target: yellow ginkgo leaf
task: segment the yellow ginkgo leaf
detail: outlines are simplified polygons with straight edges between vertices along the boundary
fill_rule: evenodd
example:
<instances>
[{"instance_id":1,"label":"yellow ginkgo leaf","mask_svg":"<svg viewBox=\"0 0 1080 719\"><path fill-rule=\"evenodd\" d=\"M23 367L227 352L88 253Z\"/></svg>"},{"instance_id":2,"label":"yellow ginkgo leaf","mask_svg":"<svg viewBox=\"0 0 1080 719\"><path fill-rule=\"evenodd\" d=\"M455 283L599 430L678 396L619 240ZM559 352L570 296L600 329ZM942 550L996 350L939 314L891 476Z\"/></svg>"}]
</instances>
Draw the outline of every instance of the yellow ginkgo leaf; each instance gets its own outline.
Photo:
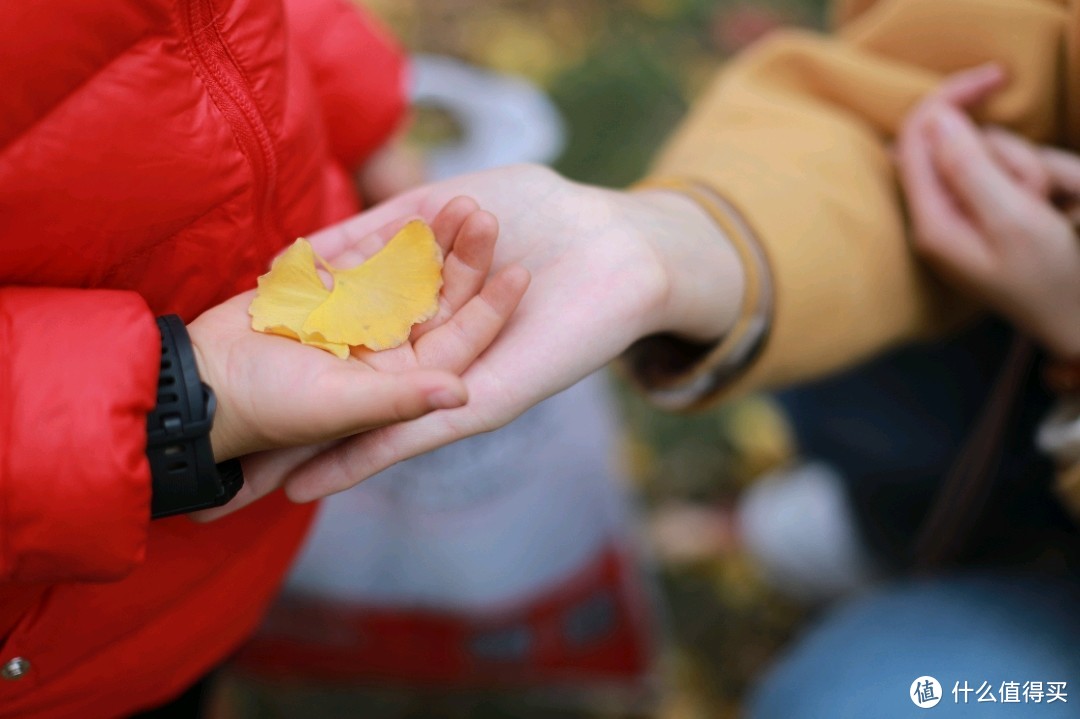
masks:
<instances>
[{"instance_id":1,"label":"yellow ginkgo leaf","mask_svg":"<svg viewBox=\"0 0 1080 719\"><path fill-rule=\"evenodd\" d=\"M258 279L258 290L249 308L253 329L292 338L328 351L343 359L349 356L349 348L346 344L329 342L308 336L303 330L304 323L313 310L326 300L330 295L315 269L316 256L312 247L305 239L300 238L285 252L275 259L269 272Z\"/></svg>"},{"instance_id":2,"label":"yellow ginkgo leaf","mask_svg":"<svg viewBox=\"0 0 1080 719\"><path fill-rule=\"evenodd\" d=\"M396 234L379 252L357 267L347 270L333 270L334 286L328 298L312 310L300 329L301 336L354 346L363 346L376 351L396 347L407 340L413 325L433 317L439 309L439 294L442 284L442 254L431 229L423 221L412 221Z\"/></svg>"},{"instance_id":3,"label":"yellow ginkgo leaf","mask_svg":"<svg viewBox=\"0 0 1080 719\"><path fill-rule=\"evenodd\" d=\"M349 357L349 347L363 345L375 351L395 347L407 340L412 326L433 316L438 310L438 298L442 283L442 254L431 229L423 221L412 221L399 232L377 253L361 265L349 270L335 270L317 256L309 243L302 238L275 260L269 273L259 278L256 295L249 309L254 330L289 337L330 352L343 359ZM333 290L326 289L316 269L316 261L322 264L333 276Z\"/></svg>"},{"instance_id":4,"label":"yellow ginkgo leaf","mask_svg":"<svg viewBox=\"0 0 1080 719\"><path fill-rule=\"evenodd\" d=\"M350 347L346 344L329 342L301 333L299 339L303 344L313 346L322 349L335 355L340 359L347 359L350 355Z\"/></svg>"},{"instance_id":5,"label":"yellow ginkgo leaf","mask_svg":"<svg viewBox=\"0 0 1080 719\"><path fill-rule=\"evenodd\" d=\"M330 296L330 292L324 285L316 271L314 250L304 238L298 238L292 246L273 261L270 272L258 278L258 290L248 312L253 317L252 327L259 331L281 334L298 340L304 323L311 312Z\"/></svg>"}]
</instances>

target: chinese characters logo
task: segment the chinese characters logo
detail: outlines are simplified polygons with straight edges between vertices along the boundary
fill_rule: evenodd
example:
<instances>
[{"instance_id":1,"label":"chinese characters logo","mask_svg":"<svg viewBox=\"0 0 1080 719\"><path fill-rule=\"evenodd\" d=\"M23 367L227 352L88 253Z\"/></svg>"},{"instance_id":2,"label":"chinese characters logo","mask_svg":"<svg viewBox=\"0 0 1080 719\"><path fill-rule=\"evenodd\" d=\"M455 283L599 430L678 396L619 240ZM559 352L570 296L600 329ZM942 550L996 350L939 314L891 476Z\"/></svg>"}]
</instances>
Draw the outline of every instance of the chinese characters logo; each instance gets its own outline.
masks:
<instances>
[{"instance_id":1,"label":"chinese characters logo","mask_svg":"<svg viewBox=\"0 0 1080 719\"><path fill-rule=\"evenodd\" d=\"M912 683L910 696L914 704L921 708L930 708L936 706L940 701L942 697L942 686L934 677L928 676L921 676Z\"/></svg>"},{"instance_id":2,"label":"chinese characters logo","mask_svg":"<svg viewBox=\"0 0 1080 719\"><path fill-rule=\"evenodd\" d=\"M995 687L990 681L983 681L977 687L964 680L955 682L951 692L954 704L982 703L1009 704L1052 704L1057 702L1068 703L1067 681L1003 681ZM909 697L914 704L921 708L933 708L943 699L942 685L933 677L924 675L916 679L909 688Z\"/></svg>"}]
</instances>

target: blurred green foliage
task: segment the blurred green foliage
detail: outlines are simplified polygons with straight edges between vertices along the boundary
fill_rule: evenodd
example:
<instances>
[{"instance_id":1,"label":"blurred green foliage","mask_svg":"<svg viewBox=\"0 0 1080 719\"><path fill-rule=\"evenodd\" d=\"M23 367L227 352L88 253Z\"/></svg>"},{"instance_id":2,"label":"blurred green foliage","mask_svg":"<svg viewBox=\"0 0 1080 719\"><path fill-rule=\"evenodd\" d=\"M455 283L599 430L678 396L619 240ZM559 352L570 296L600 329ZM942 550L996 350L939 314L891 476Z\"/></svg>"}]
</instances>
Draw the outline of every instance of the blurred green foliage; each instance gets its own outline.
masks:
<instances>
[{"instance_id":1,"label":"blurred green foliage","mask_svg":"<svg viewBox=\"0 0 1080 719\"><path fill-rule=\"evenodd\" d=\"M823 24L824 0L762 0L752 3L728 0L360 0L380 15L411 50L451 55L484 67L528 78L547 90L567 120L569 143L555 167L572 179L610 186L626 186L646 173L651 159L689 107L693 99L715 74L726 56L748 45L777 24L817 25Z\"/></svg>"},{"instance_id":2,"label":"blurred green foliage","mask_svg":"<svg viewBox=\"0 0 1080 719\"><path fill-rule=\"evenodd\" d=\"M686 109L687 103L678 87L674 70L643 46L617 42L614 37L602 41L582 64L565 71L553 83L550 92L566 118L570 132L568 146L555 167L570 178L597 184L622 186L633 182L645 173L653 149L659 146Z\"/></svg>"}]
</instances>

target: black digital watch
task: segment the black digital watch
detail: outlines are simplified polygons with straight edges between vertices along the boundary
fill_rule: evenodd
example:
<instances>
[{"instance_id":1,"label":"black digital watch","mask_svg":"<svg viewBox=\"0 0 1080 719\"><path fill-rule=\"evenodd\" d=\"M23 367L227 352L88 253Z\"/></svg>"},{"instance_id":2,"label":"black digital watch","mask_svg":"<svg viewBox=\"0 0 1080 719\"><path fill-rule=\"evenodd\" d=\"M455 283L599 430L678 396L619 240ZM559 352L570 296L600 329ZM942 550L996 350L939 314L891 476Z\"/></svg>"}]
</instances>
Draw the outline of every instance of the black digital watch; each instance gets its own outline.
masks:
<instances>
[{"instance_id":1,"label":"black digital watch","mask_svg":"<svg viewBox=\"0 0 1080 719\"><path fill-rule=\"evenodd\" d=\"M159 518L219 506L231 500L243 485L243 475L238 458L215 465L210 437L216 406L216 399L212 389L201 381L190 339L182 320L175 314L156 319L161 335L161 359L156 406L147 419L148 441L146 450L150 465L152 482L151 518Z\"/></svg>"}]
</instances>

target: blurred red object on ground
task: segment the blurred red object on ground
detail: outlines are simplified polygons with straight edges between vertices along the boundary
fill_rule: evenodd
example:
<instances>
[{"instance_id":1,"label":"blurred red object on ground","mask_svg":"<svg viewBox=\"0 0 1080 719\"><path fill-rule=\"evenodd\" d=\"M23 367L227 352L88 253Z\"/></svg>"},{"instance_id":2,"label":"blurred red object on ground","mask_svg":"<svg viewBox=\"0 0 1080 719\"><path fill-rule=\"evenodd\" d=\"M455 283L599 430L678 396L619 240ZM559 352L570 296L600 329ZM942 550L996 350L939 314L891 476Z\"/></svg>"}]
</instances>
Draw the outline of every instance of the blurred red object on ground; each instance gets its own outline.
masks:
<instances>
[{"instance_id":1,"label":"blurred red object on ground","mask_svg":"<svg viewBox=\"0 0 1080 719\"><path fill-rule=\"evenodd\" d=\"M633 558L614 545L605 547L598 557L559 584L525 602L474 613L361 605L322 598L286 597L273 608L257 638L234 658L234 667L266 678L309 681L480 688L535 687L574 689L589 684L644 688L651 680L657 643L650 609L651 603Z\"/></svg>"}]
</instances>

